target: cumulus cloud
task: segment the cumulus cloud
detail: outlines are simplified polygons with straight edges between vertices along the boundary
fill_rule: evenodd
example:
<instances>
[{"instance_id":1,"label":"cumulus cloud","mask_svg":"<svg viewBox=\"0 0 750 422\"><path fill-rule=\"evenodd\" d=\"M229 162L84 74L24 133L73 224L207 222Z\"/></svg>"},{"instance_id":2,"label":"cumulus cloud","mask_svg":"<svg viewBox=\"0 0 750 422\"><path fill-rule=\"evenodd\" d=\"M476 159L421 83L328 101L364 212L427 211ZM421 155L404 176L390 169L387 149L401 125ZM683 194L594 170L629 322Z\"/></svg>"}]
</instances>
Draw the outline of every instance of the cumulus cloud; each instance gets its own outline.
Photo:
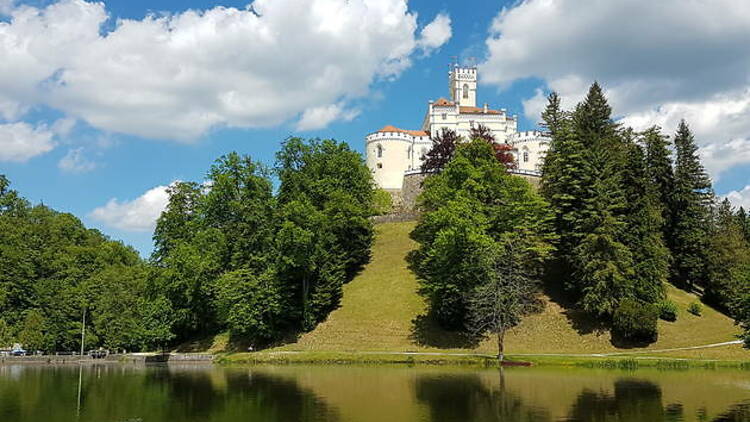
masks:
<instances>
[{"instance_id":1,"label":"cumulus cloud","mask_svg":"<svg viewBox=\"0 0 750 422\"><path fill-rule=\"evenodd\" d=\"M54 132L50 130L43 124L34 126L25 122L17 122L15 123L0 124L0 161L24 162L35 156L43 154L50 151L55 147Z\"/></svg>"},{"instance_id":2,"label":"cumulus cloud","mask_svg":"<svg viewBox=\"0 0 750 422\"><path fill-rule=\"evenodd\" d=\"M525 0L501 11L493 22L486 43L488 53L486 61L480 65L482 81L505 89L517 80L540 77L545 83L534 95L523 102L525 114L534 121L539 121L539 115L545 103L544 92L555 89L563 96L564 104L569 107L582 98L591 82L598 80L604 85L614 109L627 123L642 126L659 124L672 131L681 117L687 119L698 135L702 147L713 145L715 150L727 148L727 144L750 138L750 80L748 72L750 59L750 2L743 0L717 0L712 2L672 0L619 0L584 2L573 0ZM719 164L710 164L716 172Z\"/></svg>"},{"instance_id":3,"label":"cumulus cloud","mask_svg":"<svg viewBox=\"0 0 750 422\"><path fill-rule=\"evenodd\" d=\"M330 123L337 120L350 121L359 115L359 110L347 110L340 104L333 104L327 106L315 107L305 110L299 120L296 126L299 131L313 130L325 127Z\"/></svg>"},{"instance_id":4,"label":"cumulus cloud","mask_svg":"<svg viewBox=\"0 0 750 422\"><path fill-rule=\"evenodd\" d=\"M141 20L119 19L109 31L108 14L103 3L80 0L62 0L42 8L19 6L12 9L10 22L0 23L0 87L0 115L7 119L16 119L37 103L52 106L99 129L151 138L191 141L214 127L260 127L281 124L305 112L365 95L374 79L396 77L410 65L413 54L437 48L450 36L450 19L443 13L419 32L415 14L408 11L406 0L255 0L246 10L219 6L203 11L191 10L176 14L150 15Z\"/></svg>"},{"instance_id":5,"label":"cumulus cloud","mask_svg":"<svg viewBox=\"0 0 750 422\"><path fill-rule=\"evenodd\" d=\"M729 192L725 197L731 202L733 206L738 207L743 207L746 211L750 209L750 185L746 185L743 189Z\"/></svg>"},{"instance_id":6,"label":"cumulus cloud","mask_svg":"<svg viewBox=\"0 0 750 422\"><path fill-rule=\"evenodd\" d=\"M452 34L451 21L450 16L444 13L440 13L434 20L423 28L420 33L420 39L418 43L419 47L427 54L443 45L451 38Z\"/></svg>"},{"instance_id":7,"label":"cumulus cloud","mask_svg":"<svg viewBox=\"0 0 750 422\"><path fill-rule=\"evenodd\" d=\"M111 199L104 205L93 210L89 215L93 219L102 223L109 227L125 231L133 231L137 232L152 231L155 227L157 220L168 203L169 197L167 190L168 186L157 186L147 191L139 197L129 201L119 201L115 198Z\"/></svg>"},{"instance_id":8,"label":"cumulus cloud","mask_svg":"<svg viewBox=\"0 0 750 422\"><path fill-rule=\"evenodd\" d=\"M97 166L95 162L91 161L84 156L83 147L70 149L62 159L58 163L59 168L64 171L74 173L81 173L88 172L95 169Z\"/></svg>"}]
</instances>

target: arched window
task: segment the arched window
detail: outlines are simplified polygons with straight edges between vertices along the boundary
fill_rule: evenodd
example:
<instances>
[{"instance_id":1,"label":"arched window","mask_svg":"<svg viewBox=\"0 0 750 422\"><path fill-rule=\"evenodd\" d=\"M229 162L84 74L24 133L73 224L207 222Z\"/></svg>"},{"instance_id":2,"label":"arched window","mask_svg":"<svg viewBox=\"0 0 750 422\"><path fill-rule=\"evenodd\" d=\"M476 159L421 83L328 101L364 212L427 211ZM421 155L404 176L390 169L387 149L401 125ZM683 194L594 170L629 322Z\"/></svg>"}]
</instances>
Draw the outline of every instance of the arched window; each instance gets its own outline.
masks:
<instances>
[{"instance_id":1,"label":"arched window","mask_svg":"<svg viewBox=\"0 0 750 422\"><path fill-rule=\"evenodd\" d=\"M463 97L464 99L468 99L469 92L469 88L468 84L464 84L463 87Z\"/></svg>"},{"instance_id":2,"label":"arched window","mask_svg":"<svg viewBox=\"0 0 750 422\"><path fill-rule=\"evenodd\" d=\"M528 151L524 151L523 156L523 160L524 162L528 162L529 160L529 153Z\"/></svg>"},{"instance_id":3,"label":"arched window","mask_svg":"<svg viewBox=\"0 0 750 422\"><path fill-rule=\"evenodd\" d=\"M407 152L407 158L410 159L412 158L412 147L410 147L412 146L408 147Z\"/></svg>"},{"instance_id":4,"label":"arched window","mask_svg":"<svg viewBox=\"0 0 750 422\"><path fill-rule=\"evenodd\" d=\"M378 144L376 148L377 148L377 156L378 158L382 158L383 150L382 145Z\"/></svg>"}]
</instances>

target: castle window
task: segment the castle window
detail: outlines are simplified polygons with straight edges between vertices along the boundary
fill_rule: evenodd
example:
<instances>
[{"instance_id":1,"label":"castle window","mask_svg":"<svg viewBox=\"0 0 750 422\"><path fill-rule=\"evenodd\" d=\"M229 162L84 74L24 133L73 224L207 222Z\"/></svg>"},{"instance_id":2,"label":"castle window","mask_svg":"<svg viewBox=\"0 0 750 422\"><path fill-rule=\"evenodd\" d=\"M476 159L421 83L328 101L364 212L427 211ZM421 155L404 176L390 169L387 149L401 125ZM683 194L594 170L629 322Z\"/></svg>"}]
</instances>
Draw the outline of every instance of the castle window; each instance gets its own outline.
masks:
<instances>
[{"instance_id":1,"label":"castle window","mask_svg":"<svg viewBox=\"0 0 750 422\"><path fill-rule=\"evenodd\" d=\"M383 150L382 145L378 144L376 148L377 148L377 156L378 158L382 158Z\"/></svg>"},{"instance_id":2,"label":"castle window","mask_svg":"<svg viewBox=\"0 0 750 422\"><path fill-rule=\"evenodd\" d=\"M382 163L377 163L377 167L378 169L382 169Z\"/></svg>"},{"instance_id":3,"label":"castle window","mask_svg":"<svg viewBox=\"0 0 750 422\"><path fill-rule=\"evenodd\" d=\"M528 162L529 160L529 154L526 150L523 154L523 160L524 162Z\"/></svg>"},{"instance_id":4,"label":"castle window","mask_svg":"<svg viewBox=\"0 0 750 422\"><path fill-rule=\"evenodd\" d=\"M447 116L447 114L445 113L443 113L441 114L442 120L446 120Z\"/></svg>"},{"instance_id":5,"label":"castle window","mask_svg":"<svg viewBox=\"0 0 750 422\"><path fill-rule=\"evenodd\" d=\"M468 99L469 95L469 89L468 84L464 84L463 87L463 97L464 99Z\"/></svg>"},{"instance_id":6,"label":"castle window","mask_svg":"<svg viewBox=\"0 0 750 422\"><path fill-rule=\"evenodd\" d=\"M409 147L407 150L407 158L410 159L411 159L412 155L412 147Z\"/></svg>"}]
</instances>

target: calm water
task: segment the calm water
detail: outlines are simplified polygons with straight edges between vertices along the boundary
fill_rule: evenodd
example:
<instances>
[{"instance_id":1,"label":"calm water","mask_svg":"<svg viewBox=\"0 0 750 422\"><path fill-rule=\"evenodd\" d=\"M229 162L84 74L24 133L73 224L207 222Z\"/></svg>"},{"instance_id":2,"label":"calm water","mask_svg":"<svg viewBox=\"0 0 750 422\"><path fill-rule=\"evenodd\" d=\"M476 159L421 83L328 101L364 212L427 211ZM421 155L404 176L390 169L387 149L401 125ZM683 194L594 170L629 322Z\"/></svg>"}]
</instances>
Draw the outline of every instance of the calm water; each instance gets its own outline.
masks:
<instances>
[{"instance_id":1,"label":"calm water","mask_svg":"<svg viewBox=\"0 0 750 422\"><path fill-rule=\"evenodd\" d=\"M79 366L0 366L0 421L43 422L74 421L120 422L237 421L656 421L750 421L750 372L696 370L663 372L643 370L628 372L609 370L516 368L502 371L440 368L291 366L251 368L226 368L205 366L153 367L103 365L85 367L79 372Z\"/></svg>"}]
</instances>

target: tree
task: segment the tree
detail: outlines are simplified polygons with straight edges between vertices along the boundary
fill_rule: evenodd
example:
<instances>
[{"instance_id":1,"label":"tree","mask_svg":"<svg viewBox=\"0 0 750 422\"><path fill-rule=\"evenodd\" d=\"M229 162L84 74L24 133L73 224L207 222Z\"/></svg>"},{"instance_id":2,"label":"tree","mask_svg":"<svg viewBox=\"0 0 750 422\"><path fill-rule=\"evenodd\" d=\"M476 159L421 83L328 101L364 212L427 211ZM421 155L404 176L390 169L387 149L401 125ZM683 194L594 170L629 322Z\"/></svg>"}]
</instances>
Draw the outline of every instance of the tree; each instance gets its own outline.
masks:
<instances>
[{"instance_id":1,"label":"tree","mask_svg":"<svg viewBox=\"0 0 750 422\"><path fill-rule=\"evenodd\" d=\"M671 203L672 207L671 214L673 218L672 235L672 253L674 261L674 279L681 285L690 288L705 284L708 276L706 267L708 244L708 231L710 211L710 207L713 201L713 193L710 179L700 162L694 138L686 122L682 120L679 125L675 138L676 157L675 168L675 187Z\"/></svg>"},{"instance_id":2,"label":"tree","mask_svg":"<svg viewBox=\"0 0 750 422\"><path fill-rule=\"evenodd\" d=\"M705 300L728 312L732 315L737 313L734 307L734 301L750 291L750 247L744 236L743 228L736 218L728 199L724 199L716 208L713 214L713 226L708 244L707 259L707 272L708 276L704 294Z\"/></svg>"},{"instance_id":3,"label":"tree","mask_svg":"<svg viewBox=\"0 0 750 422\"><path fill-rule=\"evenodd\" d=\"M501 363L504 358L504 340L507 330L519 324L523 316L531 312L536 306L539 282L540 265L548 250L529 243L522 232L508 233L503 239L484 251L481 264L474 270L483 273L482 277L485 281L473 289L468 298L468 327L473 333L481 335L487 333L495 334L498 348L498 359Z\"/></svg>"},{"instance_id":4,"label":"tree","mask_svg":"<svg viewBox=\"0 0 750 422\"><path fill-rule=\"evenodd\" d=\"M174 332L174 312L171 305L171 301L163 296L158 296L143 302L143 321L141 334L140 336L143 347L151 349L162 349L177 337Z\"/></svg>"},{"instance_id":5,"label":"tree","mask_svg":"<svg viewBox=\"0 0 750 422\"><path fill-rule=\"evenodd\" d=\"M478 124L470 129L469 138L470 140L480 139L485 141L493 147L495 158L508 169L514 169L517 167L513 153L513 147L507 144L498 143L492 131L486 126L482 124Z\"/></svg>"},{"instance_id":6,"label":"tree","mask_svg":"<svg viewBox=\"0 0 750 422\"><path fill-rule=\"evenodd\" d=\"M547 96L547 105L541 116L543 121L542 126L546 128L549 135L553 138L562 128L568 116L566 114L561 107L561 100L557 92L553 91Z\"/></svg>"},{"instance_id":7,"label":"tree","mask_svg":"<svg viewBox=\"0 0 750 422\"><path fill-rule=\"evenodd\" d=\"M50 350L49 338L45 330L46 321L40 310L32 309L25 312L22 326L18 334L18 339L27 350L35 351L36 350Z\"/></svg>"},{"instance_id":8,"label":"tree","mask_svg":"<svg viewBox=\"0 0 750 422\"><path fill-rule=\"evenodd\" d=\"M548 127L554 125L555 129L551 136L550 148L545 158L542 169L542 178L540 192L549 203L555 215L555 230L559 238L557 250L562 266L566 267L564 273L572 272L572 252L582 239L581 227L583 218L581 211L583 207L584 181L584 165L585 149L574 127L572 120L568 117L561 117L557 120L547 122ZM559 105L559 100L556 96L550 98L549 108L556 109ZM561 115L560 111L554 111L555 116Z\"/></svg>"},{"instance_id":9,"label":"tree","mask_svg":"<svg viewBox=\"0 0 750 422\"><path fill-rule=\"evenodd\" d=\"M674 192L674 172L670 149L670 143L668 137L662 134L660 128L655 126L646 130L642 133L641 138L645 148L645 156L646 171L657 201L656 205L662 217L661 230L664 238L667 245L671 245L671 240L672 236L671 229L673 224L672 207L672 196Z\"/></svg>"},{"instance_id":10,"label":"tree","mask_svg":"<svg viewBox=\"0 0 750 422\"><path fill-rule=\"evenodd\" d=\"M626 162L622 172L621 183L624 189L625 209L625 224L627 228L624 233L623 242L631 252L634 267L633 276L633 296L643 303L657 303L665 297L665 284L668 280L670 255L663 238L663 212L658 194L658 186L653 183L646 166L646 157L642 148L630 138L627 144Z\"/></svg>"},{"instance_id":11,"label":"tree","mask_svg":"<svg viewBox=\"0 0 750 422\"><path fill-rule=\"evenodd\" d=\"M432 313L443 327L453 329L465 328L467 319L467 293L488 282L488 272L479 272L475 269L486 261L486 251L490 249L508 233L519 231L528 232L541 244L547 245L551 239L551 218L547 205L530 185L522 178L508 174L495 158L490 145L480 139L459 145L455 157L442 172L426 179L419 201L425 211L411 236L419 243L419 247L412 257L412 265L420 280L421 292L428 299Z\"/></svg>"},{"instance_id":12,"label":"tree","mask_svg":"<svg viewBox=\"0 0 750 422\"><path fill-rule=\"evenodd\" d=\"M0 319L0 347L3 347L11 345L15 338L12 327L7 324L4 319Z\"/></svg>"},{"instance_id":13,"label":"tree","mask_svg":"<svg viewBox=\"0 0 750 422\"><path fill-rule=\"evenodd\" d=\"M264 341L273 338L277 333L281 310L281 304L273 273L268 272L257 277L248 270L244 269L226 273L220 277L217 283L217 305L220 318L226 325L233 336L248 338L254 341Z\"/></svg>"},{"instance_id":14,"label":"tree","mask_svg":"<svg viewBox=\"0 0 750 422\"><path fill-rule=\"evenodd\" d=\"M90 321L96 329L96 333L104 347L115 350L120 349L132 350L140 348L142 344L141 337L143 318L143 296L145 295L146 269L139 266L127 266L119 265L109 267L92 276L88 282L89 288L95 292L91 301L90 316Z\"/></svg>"},{"instance_id":15,"label":"tree","mask_svg":"<svg viewBox=\"0 0 750 422\"><path fill-rule=\"evenodd\" d=\"M454 155L457 147L461 140L461 138L453 129L443 128L439 133L431 136L432 145L430 149L425 155L421 168L424 173L439 173L450 162Z\"/></svg>"},{"instance_id":16,"label":"tree","mask_svg":"<svg viewBox=\"0 0 750 422\"><path fill-rule=\"evenodd\" d=\"M277 252L276 265L286 314L293 323L305 330L311 329L339 304L343 284L354 276L370 258L370 249L373 238L373 227L368 217L374 213L374 187L371 174L359 154L349 148L347 144L328 140L312 140L306 142L298 138L288 138L277 155L276 171L281 182L278 195L279 226L275 241Z\"/></svg>"}]
</instances>

